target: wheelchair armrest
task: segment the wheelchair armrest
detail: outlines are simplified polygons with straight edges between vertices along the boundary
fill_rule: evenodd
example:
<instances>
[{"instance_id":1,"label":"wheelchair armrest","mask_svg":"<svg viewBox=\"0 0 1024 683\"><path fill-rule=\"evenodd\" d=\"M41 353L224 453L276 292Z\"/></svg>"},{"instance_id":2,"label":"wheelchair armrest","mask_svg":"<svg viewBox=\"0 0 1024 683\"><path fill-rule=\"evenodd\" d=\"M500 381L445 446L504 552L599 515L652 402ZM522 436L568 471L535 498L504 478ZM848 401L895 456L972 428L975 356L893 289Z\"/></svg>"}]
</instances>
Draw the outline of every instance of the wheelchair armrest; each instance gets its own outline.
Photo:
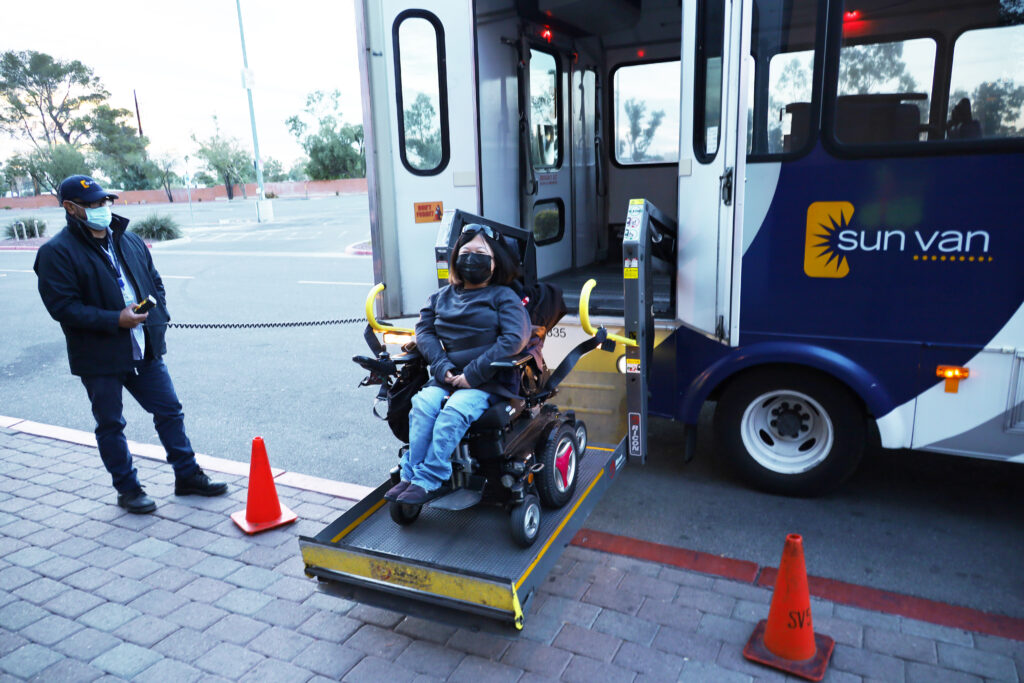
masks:
<instances>
[{"instance_id":1,"label":"wheelchair armrest","mask_svg":"<svg viewBox=\"0 0 1024 683\"><path fill-rule=\"evenodd\" d=\"M523 352L518 355L497 361L493 361L489 366L493 368L515 368L524 366L527 363L534 357L529 352Z\"/></svg>"},{"instance_id":2,"label":"wheelchair armrest","mask_svg":"<svg viewBox=\"0 0 1024 683\"><path fill-rule=\"evenodd\" d=\"M411 351L413 352L395 354L390 357L393 362L398 366L417 360L421 357L418 351Z\"/></svg>"}]
</instances>

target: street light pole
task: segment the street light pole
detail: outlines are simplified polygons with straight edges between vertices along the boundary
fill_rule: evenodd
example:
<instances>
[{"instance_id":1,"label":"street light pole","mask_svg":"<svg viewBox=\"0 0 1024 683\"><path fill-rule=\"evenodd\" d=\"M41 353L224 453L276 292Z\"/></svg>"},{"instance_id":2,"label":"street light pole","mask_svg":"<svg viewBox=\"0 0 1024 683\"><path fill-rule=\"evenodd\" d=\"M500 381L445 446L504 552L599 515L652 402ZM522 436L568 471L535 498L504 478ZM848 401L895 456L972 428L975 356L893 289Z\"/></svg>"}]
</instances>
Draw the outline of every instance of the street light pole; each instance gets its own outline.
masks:
<instances>
[{"instance_id":1,"label":"street light pole","mask_svg":"<svg viewBox=\"0 0 1024 683\"><path fill-rule=\"evenodd\" d=\"M245 78L245 83L248 99L255 157L255 166L258 189L258 205L266 199L264 188L262 168L259 149L252 93L248 70L248 66L240 0L236 0L238 18ZM257 212L259 220L259 209Z\"/></svg>"},{"instance_id":2,"label":"street light pole","mask_svg":"<svg viewBox=\"0 0 1024 683\"><path fill-rule=\"evenodd\" d=\"M195 228L191 194L191 179L188 165L189 155L184 155L185 167L185 183L187 192L190 214L190 221L193 228Z\"/></svg>"}]
</instances>

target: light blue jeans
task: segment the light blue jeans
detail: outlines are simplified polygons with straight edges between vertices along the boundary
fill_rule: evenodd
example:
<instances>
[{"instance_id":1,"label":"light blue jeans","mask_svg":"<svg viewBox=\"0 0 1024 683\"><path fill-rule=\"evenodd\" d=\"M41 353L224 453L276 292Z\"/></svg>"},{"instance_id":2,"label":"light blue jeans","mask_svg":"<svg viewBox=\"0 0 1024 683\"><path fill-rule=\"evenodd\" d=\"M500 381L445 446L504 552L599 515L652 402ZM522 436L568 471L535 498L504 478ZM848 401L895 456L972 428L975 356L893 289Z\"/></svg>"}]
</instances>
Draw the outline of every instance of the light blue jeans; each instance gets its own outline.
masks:
<instances>
[{"instance_id":1,"label":"light blue jeans","mask_svg":"<svg viewBox=\"0 0 1024 683\"><path fill-rule=\"evenodd\" d=\"M462 389L452 390L429 384L413 396L410 414L410 446L401 462L401 478L428 491L434 491L450 478L452 473L451 456L472 422L481 416L491 404L491 393L476 389Z\"/></svg>"}]
</instances>

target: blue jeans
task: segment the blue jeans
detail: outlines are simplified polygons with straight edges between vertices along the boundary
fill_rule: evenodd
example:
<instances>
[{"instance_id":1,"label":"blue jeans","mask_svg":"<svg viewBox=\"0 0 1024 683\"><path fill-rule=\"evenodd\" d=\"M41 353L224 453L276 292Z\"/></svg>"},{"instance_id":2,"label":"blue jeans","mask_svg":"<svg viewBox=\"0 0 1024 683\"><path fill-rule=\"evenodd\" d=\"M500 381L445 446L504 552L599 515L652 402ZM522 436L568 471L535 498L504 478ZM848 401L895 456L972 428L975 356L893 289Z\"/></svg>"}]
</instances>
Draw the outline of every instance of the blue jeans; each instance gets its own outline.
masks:
<instances>
[{"instance_id":1,"label":"blue jeans","mask_svg":"<svg viewBox=\"0 0 1024 683\"><path fill-rule=\"evenodd\" d=\"M451 456L472 422L481 416L491 404L491 395L487 392L475 389L462 389L452 390L429 384L412 397L412 407L410 413L410 446L401 463L401 478L428 491L435 491L452 476Z\"/></svg>"},{"instance_id":2,"label":"blue jeans","mask_svg":"<svg viewBox=\"0 0 1024 683\"><path fill-rule=\"evenodd\" d=\"M188 477L198 469L190 442L184 430L184 416L169 374L161 359L148 359L135 362L135 371L118 375L81 376L81 380L87 391L96 423L95 433L99 452L104 465L111 475L114 487L121 494L141 489L123 431L126 423L123 417L122 387L127 389L144 410L152 414L159 438L167 453L167 460L172 466L176 477Z\"/></svg>"}]
</instances>

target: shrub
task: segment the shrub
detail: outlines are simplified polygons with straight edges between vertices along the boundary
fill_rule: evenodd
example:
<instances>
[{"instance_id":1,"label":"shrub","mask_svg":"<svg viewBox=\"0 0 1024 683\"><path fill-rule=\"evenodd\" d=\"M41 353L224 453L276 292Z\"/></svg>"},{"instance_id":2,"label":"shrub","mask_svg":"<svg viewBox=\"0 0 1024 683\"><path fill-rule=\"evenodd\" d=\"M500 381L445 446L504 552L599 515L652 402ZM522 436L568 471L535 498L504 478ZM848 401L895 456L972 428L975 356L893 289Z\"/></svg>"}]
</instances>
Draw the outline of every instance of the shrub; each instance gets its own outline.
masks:
<instances>
[{"instance_id":1,"label":"shrub","mask_svg":"<svg viewBox=\"0 0 1024 683\"><path fill-rule=\"evenodd\" d=\"M150 214L146 217L130 224L129 230L143 238L158 241L172 240L182 237L182 233L177 224L169 215Z\"/></svg>"},{"instance_id":2,"label":"shrub","mask_svg":"<svg viewBox=\"0 0 1024 683\"><path fill-rule=\"evenodd\" d=\"M22 239L26 234L30 238L36 237L36 230L38 230L38 236L43 237L46 231L46 222L38 218L30 217L14 221L5 228L5 239Z\"/></svg>"},{"instance_id":3,"label":"shrub","mask_svg":"<svg viewBox=\"0 0 1024 683\"><path fill-rule=\"evenodd\" d=\"M278 195L272 191L269 191L265 193L265 198L268 199L274 199L278 198Z\"/></svg>"}]
</instances>

